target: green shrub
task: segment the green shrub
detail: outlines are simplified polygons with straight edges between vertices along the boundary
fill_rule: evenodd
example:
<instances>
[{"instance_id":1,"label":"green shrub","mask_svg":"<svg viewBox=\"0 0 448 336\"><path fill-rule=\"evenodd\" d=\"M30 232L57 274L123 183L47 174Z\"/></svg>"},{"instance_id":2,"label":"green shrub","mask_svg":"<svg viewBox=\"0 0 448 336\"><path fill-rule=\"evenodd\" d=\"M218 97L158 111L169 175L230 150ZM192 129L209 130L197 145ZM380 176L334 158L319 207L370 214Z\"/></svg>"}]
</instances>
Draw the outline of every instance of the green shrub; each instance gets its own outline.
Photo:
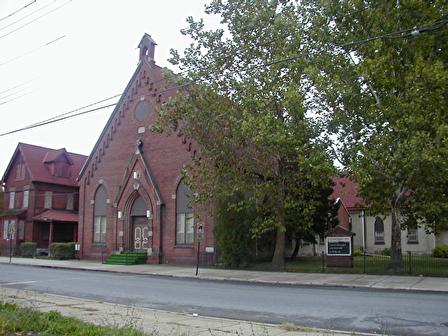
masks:
<instances>
[{"instance_id":1,"label":"green shrub","mask_svg":"<svg viewBox=\"0 0 448 336\"><path fill-rule=\"evenodd\" d=\"M20 248L21 256L26 257L33 257L36 255L37 243L33 242L24 242L20 244Z\"/></svg>"},{"instance_id":2,"label":"green shrub","mask_svg":"<svg viewBox=\"0 0 448 336\"><path fill-rule=\"evenodd\" d=\"M433 256L437 258L448 258L448 245L442 245L435 247L433 250Z\"/></svg>"},{"instance_id":3,"label":"green shrub","mask_svg":"<svg viewBox=\"0 0 448 336\"><path fill-rule=\"evenodd\" d=\"M364 253L363 252L362 248L355 248L353 251L353 256L356 257L363 256Z\"/></svg>"},{"instance_id":4,"label":"green shrub","mask_svg":"<svg viewBox=\"0 0 448 336\"><path fill-rule=\"evenodd\" d=\"M50 257L53 259L63 260L64 259L74 259L75 257L75 243L71 242L69 243L52 243L50 246Z\"/></svg>"},{"instance_id":5,"label":"green shrub","mask_svg":"<svg viewBox=\"0 0 448 336\"><path fill-rule=\"evenodd\" d=\"M380 253L383 255L387 256L391 256L391 250L390 248L386 248Z\"/></svg>"},{"instance_id":6,"label":"green shrub","mask_svg":"<svg viewBox=\"0 0 448 336\"><path fill-rule=\"evenodd\" d=\"M246 266L252 257L251 251L253 246L253 241L251 237L250 228L251 224L254 219L254 207L249 205L243 195L237 195L218 202L218 206L217 221L214 227L214 235L218 245L220 254L226 267L235 267ZM232 206L237 204L240 206Z\"/></svg>"}]
</instances>

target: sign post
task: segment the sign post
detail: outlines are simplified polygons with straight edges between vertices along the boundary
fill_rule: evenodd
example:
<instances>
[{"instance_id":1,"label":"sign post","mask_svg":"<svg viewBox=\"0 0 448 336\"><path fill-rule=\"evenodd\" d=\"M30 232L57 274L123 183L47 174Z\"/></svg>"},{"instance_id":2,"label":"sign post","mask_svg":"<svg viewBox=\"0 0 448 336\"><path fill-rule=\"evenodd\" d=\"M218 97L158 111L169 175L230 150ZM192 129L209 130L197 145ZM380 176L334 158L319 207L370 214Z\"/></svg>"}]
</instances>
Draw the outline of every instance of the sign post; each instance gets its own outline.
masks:
<instances>
[{"instance_id":1,"label":"sign post","mask_svg":"<svg viewBox=\"0 0 448 336\"><path fill-rule=\"evenodd\" d=\"M9 263L11 263L12 257L12 242L15 236L16 230L15 223L11 223L11 221L8 226L8 230L9 246Z\"/></svg>"},{"instance_id":2,"label":"sign post","mask_svg":"<svg viewBox=\"0 0 448 336\"><path fill-rule=\"evenodd\" d=\"M203 240L203 226L202 224L198 224L196 236L197 240L197 256L196 271L195 275L197 276L198 275L200 251L200 244Z\"/></svg>"}]
</instances>

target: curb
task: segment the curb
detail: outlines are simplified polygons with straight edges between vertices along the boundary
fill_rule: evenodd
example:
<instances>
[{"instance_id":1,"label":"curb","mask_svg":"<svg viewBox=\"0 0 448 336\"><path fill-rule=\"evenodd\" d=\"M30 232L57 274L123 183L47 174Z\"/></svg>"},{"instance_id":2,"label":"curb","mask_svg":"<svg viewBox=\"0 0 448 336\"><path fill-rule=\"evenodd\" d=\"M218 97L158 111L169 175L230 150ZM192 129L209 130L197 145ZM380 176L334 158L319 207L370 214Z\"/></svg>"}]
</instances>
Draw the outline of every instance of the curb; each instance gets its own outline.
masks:
<instances>
[{"instance_id":1,"label":"curb","mask_svg":"<svg viewBox=\"0 0 448 336\"><path fill-rule=\"evenodd\" d=\"M274 285L284 287L297 287L330 288L355 289L362 290L360 289L375 291L383 291L425 293L431 294L444 293L448 293L448 290L425 289L409 288L372 287L376 284L371 286L367 285L338 284L324 283L304 283L275 281L271 281L252 279L226 278L220 277L201 276L187 275L165 274L134 271L128 272L120 270L108 269L98 269L82 267L73 267L61 265L36 265L17 263L4 263L0 262L0 265L10 265L30 267L35 267L56 269L73 270L97 272L131 275L136 275L157 277L177 279L184 279L200 281L208 281L239 284L243 283L262 286Z\"/></svg>"}]
</instances>

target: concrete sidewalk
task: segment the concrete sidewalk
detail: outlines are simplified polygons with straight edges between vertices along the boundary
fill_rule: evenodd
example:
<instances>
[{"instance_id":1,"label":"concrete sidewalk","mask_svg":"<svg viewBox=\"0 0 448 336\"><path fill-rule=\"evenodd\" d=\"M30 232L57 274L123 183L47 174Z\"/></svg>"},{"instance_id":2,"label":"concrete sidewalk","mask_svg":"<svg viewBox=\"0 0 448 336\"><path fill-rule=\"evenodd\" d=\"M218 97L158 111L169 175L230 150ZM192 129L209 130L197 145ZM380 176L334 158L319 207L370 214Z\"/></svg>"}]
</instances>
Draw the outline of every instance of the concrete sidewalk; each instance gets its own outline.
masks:
<instances>
[{"instance_id":1,"label":"concrete sidewalk","mask_svg":"<svg viewBox=\"0 0 448 336\"><path fill-rule=\"evenodd\" d=\"M225 281L232 281L267 284L321 286L334 286L360 288L369 288L402 290L448 292L448 278L436 277L408 276L375 275L355 274L313 273L274 272L204 268L199 270L199 275L195 277L195 268L191 266L153 265L137 265L127 266L102 264L97 261L75 260L54 260L23 258L16 257L12 259L12 264L18 265L70 269L110 272L127 273L145 275L174 277L179 278L195 278L204 280ZM0 264L9 263L9 258L0 256Z\"/></svg>"},{"instance_id":2,"label":"concrete sidewalk","mask_svg":"<svg viewBox=\"0 0 448 336\"><path fill-rule=\"evenodd\" d=\"M274 325L270 324L201 316L194 314L169 312L135 306L128 306L97 301L37 292L7 288L0 288L0 301L13 303L21 307L26 307L45 312L58 311L63 315L80 319L86 322L113 327L130 326L155 336L181 336L192 335L215 336L253 336L257 335L272 336L322 336L373 335L364 333L335 331L296 326L292 324Z\"/></svg>"}]
</instances>

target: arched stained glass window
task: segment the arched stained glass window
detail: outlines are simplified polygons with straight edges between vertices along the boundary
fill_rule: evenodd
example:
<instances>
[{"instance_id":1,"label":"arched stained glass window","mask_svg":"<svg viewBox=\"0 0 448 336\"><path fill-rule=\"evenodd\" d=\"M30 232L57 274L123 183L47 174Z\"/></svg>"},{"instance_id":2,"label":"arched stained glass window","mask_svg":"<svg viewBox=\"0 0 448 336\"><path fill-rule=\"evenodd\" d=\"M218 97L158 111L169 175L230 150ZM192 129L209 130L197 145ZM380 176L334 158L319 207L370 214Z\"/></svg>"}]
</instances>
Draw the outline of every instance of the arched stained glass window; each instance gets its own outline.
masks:
<instances>
[{"instance_id":1,"label":"arched stained glass window","mask_svg":"<svg viewBox=\"0 0 448 336\"><path fill-rule=\"evenodd\" d=\"M176 245L192 245L194 241L194 217L193 210L191 204L193 194L190 188L189 188L182 180L177 189L176 196Z\"/></svg>"},{"instance_id":2,"label":"arched stained glass window","mask_svg":"<svg viewBox=\"0 0 448 336\"><path fill-rule=\"evenodd\" d=\"M105 189L103 185L100 185L97 190L95 194L94 205L94 227L93 242L96 243L101 243L101 244L105 243L106 239L107 215L107 194Z\"/></svg>"}]
</instances>

